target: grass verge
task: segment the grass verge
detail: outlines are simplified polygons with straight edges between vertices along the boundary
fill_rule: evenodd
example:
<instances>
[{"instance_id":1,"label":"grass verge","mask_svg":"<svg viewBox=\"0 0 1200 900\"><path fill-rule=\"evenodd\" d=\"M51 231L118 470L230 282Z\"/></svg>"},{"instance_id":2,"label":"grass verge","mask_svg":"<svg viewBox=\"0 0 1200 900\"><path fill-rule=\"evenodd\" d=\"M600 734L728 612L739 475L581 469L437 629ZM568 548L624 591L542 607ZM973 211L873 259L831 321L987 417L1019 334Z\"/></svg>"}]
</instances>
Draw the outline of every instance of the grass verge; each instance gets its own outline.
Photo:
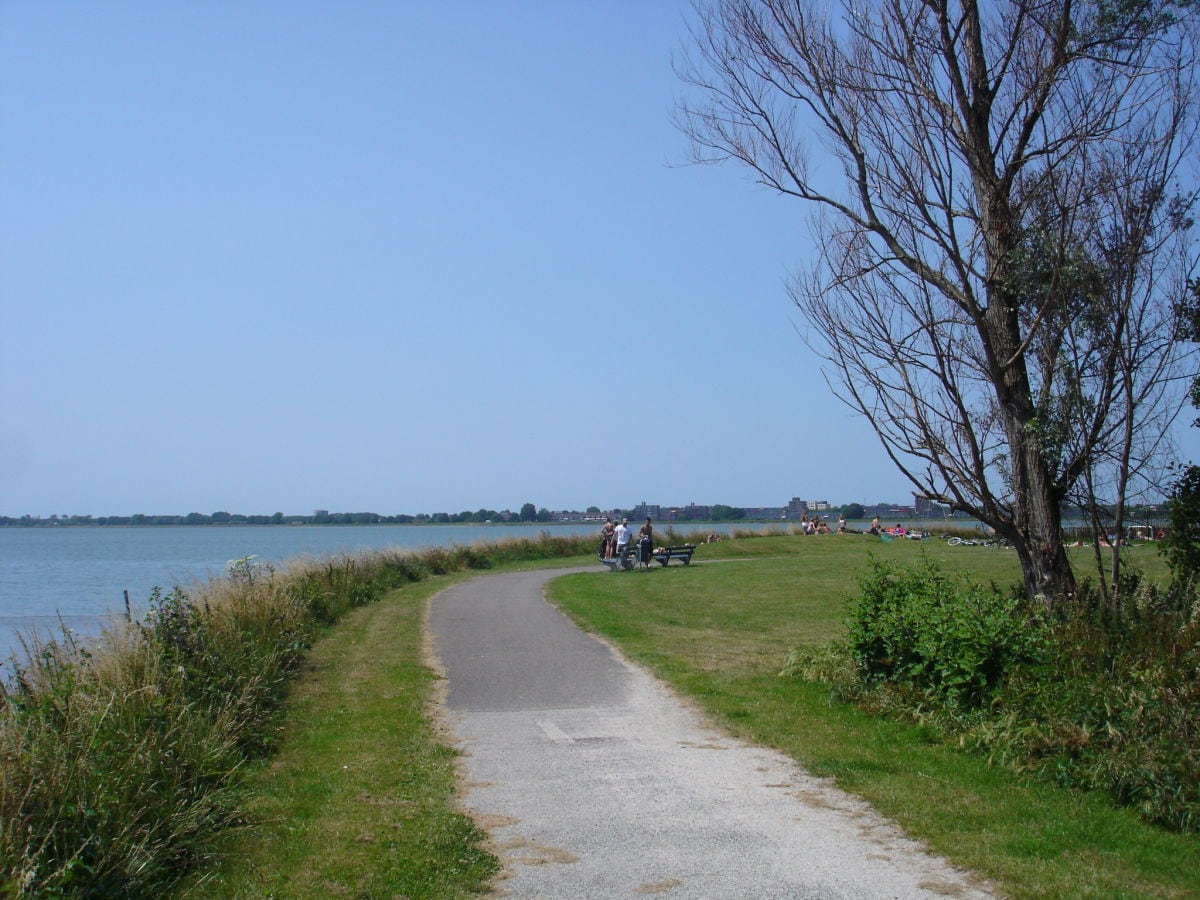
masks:
<instances>
[{"instance_id":1,"label":"grass verge","mask_svg":"<svg viewBox=\"0 0 1200 900\"><path fill-rule=\"evenodd\" d=\"M428 860L435 858L439 881L446 869L461 865L470 881L483 860L447 856L478 835L439 842L464 822L440 815L449 808L448 779L438 782L435 767L421 768L449 751L434 745L423 713L429 674L408 656L421 632L419 612L406 623L399 611L393 641L377 642L389 623L379 618L360 642L374 641L373 654L330 659L326 678L316 678L309 696L290 690L307 661L312 642L346 617L374 605L400 588L521 560L562 561L586 552L592 542L544 535L540 540L414 551L380 551L320 560L299 560L281 569L254 564L251 557L231 563L226 576L188 590L155 591L145 620L117 625L87 648L64 631L63 640L34 645L24 660L14 660L13 680L0 683L0 896L161 897L214 855L223 835L256 819L259 783L247 790L246 773L266 760L278 760L280 705L292 695L298 731L286 735L318 774L306 789L298 782L284 789L296 806L264 811L284 824L306 819L305 804L318 797L313 838L336 835L340 846L371 843L369 831L355 831L354 804L338 809L331 790L340 778L353 786L355 770L373 768L378 754L391 754L391 784L412 784L377 796L364 789L355 794L359 806L419 804L422 789L438 797L410 822L398 814L388 821L417 842L389 841L386 849L412 866L417 885L428 881ZM424 868L414 847L433 845ZM344 724L355 709L366 709L351 729ZM334 769L329 754L344 757Z\"/></svg>"},{"instance_id":2,"label":"grass verge","mask_svg":"<svg viewBox=\"0 0 1200 900\"><path fill-rule=\"evenodd\" d=\"M430 726L429 705L436 679L421 656L423 611L428 597L463 576L447 576L397 589L376 604L355 610L316 644L286 704L279 753L247 780L252 795L246 811L257 826L228 840L217 865L189 884L182 895L201 897L460 897L476 891L496 871L496 860L479 847L484 835L454 807L454 753Z\"/></svg>"},{"instance_id":3,"label":"grass verge","mask_svg":"<svg viewBox=\"0 0 1200 900\"><path fill-rule=\"evenodd\" d=\"M623 573L571 575L552 584L552 597L583 626L605 636L701 706L738 736L784 751L815 774L833 778L843 788L859 795L952 862L987 877L1012 897L1186 897L1200 893L1200 840L1147 826L1129 810L1115 810L1099 795L1075 793L1018 776L937 739L929 729L874 717L835 700L827 687L778 675L789 650L799 644L820 644L840 633L845 599L870 552L883 559L911 561L924 552L981 580L1007 584L1019 577L1015 554L991 548L950 548L941 542L868 542L866 538L831 536L730 541L700 548L695 566ZM1152 575L1159 565L1150 550L1142 566ZM726 557L721 565L703 565L703 561Z\"/></svg>"},{"instance_id":4,"label":"grass verge","mask_svg":"<svg viewBox=\"0 0 1200 900\"><path fill-rule=\"evenodd\" d=\"M333 896L451 898L478 896L500 865L484 846L487 836L458 808L454 749L442 738L433 706L440 683L423 644L425 612L432 595L476 573L452 573L398 588L376 603L350 612L315 642L281 712L277 752L245 777L247 828L227 834L205 868L194 873L176 894L186 898L325 898ZM488 552L507 561L490 571L585 564L586 557L518 561L531 548L514 548L507 543Z\"/></svg>"}]
</instances>

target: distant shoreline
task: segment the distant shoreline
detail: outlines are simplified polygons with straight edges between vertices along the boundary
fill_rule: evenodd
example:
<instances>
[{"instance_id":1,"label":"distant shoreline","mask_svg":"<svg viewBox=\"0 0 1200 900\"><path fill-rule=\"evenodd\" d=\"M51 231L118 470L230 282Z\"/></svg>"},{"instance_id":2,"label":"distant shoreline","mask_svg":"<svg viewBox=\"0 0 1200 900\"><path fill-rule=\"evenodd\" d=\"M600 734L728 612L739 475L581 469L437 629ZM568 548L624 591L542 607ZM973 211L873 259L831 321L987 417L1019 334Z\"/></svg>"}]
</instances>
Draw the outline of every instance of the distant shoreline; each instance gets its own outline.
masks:
<instances>
[{"instance_id":1,"label":"distant shoreline","mask_svg":"<svg viewBox=\"0 0 1200 900\"><path fill-rule=\"evenodd\" d=\"M556 527L594 524L598 526L604 522L604 516L594 519L572 520L558 520L546 522L514 521L486 522L442 521L423 520L407 522L312 522L154 522L148 523L114 522L54 522L47 520L30 522L0 521L0 528L26 528L33 529L56 528L84 529L103 528L252 528L289 527L404 527L457 526L468 525L484 527L526 527L533 526ZM791 520L783 521L764 519L738 519L716 520L710 519L701 521L659 521L662 527L698 527L711 524L737 524L784 527L798 523Z\"/></svg>"}]
</instances>

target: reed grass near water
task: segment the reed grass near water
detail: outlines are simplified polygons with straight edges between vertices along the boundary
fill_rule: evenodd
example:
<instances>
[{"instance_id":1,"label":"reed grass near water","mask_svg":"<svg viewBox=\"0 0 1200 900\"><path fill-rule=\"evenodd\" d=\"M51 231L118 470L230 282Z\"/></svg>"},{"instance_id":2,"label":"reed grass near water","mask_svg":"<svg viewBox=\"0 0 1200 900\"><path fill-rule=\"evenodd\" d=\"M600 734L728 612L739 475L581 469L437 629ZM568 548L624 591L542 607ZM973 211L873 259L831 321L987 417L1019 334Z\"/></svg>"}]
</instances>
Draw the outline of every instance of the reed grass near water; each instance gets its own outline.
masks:
<instances>
[{"instance_id":1,"label":"reed grass near water","mask_svg":"<svg viewBox=\"0 0 1200 900\"><path fill-rule=\"evenodd\" d=\"M225 576L191 591L155 592L145 620L109 631L89 648L80 645L70 636L32 646L9 683L0 685L0 896L157 896L196 866L226 831L246 823L241 773L249 762L271 753L278 707L315 636L350 610L373 603L395 588L436 575L486 568L503 561L573 557L592 550L593 539L543 537L412 553L383 551L321 560L304 560L276 569L239 559Z\"/></svg>"}]
</instances>

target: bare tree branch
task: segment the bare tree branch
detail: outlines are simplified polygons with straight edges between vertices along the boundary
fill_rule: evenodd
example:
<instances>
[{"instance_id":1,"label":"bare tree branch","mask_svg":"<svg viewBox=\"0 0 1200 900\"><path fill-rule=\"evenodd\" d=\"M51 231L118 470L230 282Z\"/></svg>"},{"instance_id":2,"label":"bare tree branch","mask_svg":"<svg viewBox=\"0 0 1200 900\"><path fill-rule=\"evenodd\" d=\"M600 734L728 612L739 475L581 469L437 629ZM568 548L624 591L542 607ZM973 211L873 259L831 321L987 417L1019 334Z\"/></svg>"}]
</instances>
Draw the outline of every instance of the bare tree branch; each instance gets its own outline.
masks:
<instances>
[{"instance_id":1,"label":"bare tree branch","mask_svg":"<svg viewBox=\"0 0 1200 900\"><path fill-rule=\"evenodd\" d=\"M763 184L814 209L815 260L788 288L817 335L812 344L828 362L827 379L839 397L869 421L893 462L918 491L972 513L1015 541L1030 595L1068 593L1074 582L1061 541L1061 505L1084 482L1124 498L1141 471L1149 472L1184 393L1172 314L1196 255L1185 225L1196 189L1181 187L1194 136L1195 14L1162 0L1114 4L1092 0L888 0L842 5L839 19L809 0L707 0L681 75L701 99L680 106L680 121L701 161L734 160L750 168ZM815 165L813 140L840 168L840 178Z\"/></svg>"}]
</instances>

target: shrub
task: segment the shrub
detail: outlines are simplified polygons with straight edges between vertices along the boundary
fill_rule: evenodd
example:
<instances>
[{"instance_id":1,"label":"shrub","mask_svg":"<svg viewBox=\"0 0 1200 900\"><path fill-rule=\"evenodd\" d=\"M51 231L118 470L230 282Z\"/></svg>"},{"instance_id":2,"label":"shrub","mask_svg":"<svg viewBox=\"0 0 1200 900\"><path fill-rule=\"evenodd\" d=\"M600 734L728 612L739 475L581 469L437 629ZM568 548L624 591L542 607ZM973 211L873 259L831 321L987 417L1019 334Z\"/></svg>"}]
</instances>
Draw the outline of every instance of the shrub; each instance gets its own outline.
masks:
<instances>
[{"instance_id":1,"label":"shrub","mask_svg":"<svg viewBox=\"0 0 1200 900\"><path fill-rule=\"evenodd\" d=\"M1164 590L1133 575L1107 596L1085 582L1076 594L1035 617L1019 601L947 576L927 560L904 571L873 561L850 605L848 642L793 650L783 674L834 684L841 698L870 710L924 723L992 761L1073 788L1103 790L1117 803L1135 808L1147 821L1183 832L1200 832L1200 602L1193 588L1178 583Z\"/></svg>"},{"instance_id":2,"label":"shrub","mask_svg":"<svg viewBox=\"0 0 1200 900\"><path fill-rule=\"evenodd\" d=\"M997 698L995 719L968 732L967 742L1020 769L1034 772L1065 786L1103 790L1118 803L1136 808L1146 820L1180 831L1200 832L1200 622L1193 594L1134 582L1122 584L1119 602L1106 601L1088 584L1075 597L1056 608L1050 652L1043 664L1018 671Z\"/></svg>"},{"instance_id":3,"label":"shrub","mask_svg":"<svg viewBox=\"0 0 1200 900\"><path fill-rule=\"evenodd\" d=\"M1038 659L1044 651L1044 628L1014 595L1005 596L994 588L984 589L959 576L946 575L934 561L927 557L905 570L874 560L860 580L860 592L850 605L848 625L850 653L862 678L869 682L889 681L931 693L954 705L969 707L983 703L1008 671L1016 665Z\"/></svg>"}]
</instances>

